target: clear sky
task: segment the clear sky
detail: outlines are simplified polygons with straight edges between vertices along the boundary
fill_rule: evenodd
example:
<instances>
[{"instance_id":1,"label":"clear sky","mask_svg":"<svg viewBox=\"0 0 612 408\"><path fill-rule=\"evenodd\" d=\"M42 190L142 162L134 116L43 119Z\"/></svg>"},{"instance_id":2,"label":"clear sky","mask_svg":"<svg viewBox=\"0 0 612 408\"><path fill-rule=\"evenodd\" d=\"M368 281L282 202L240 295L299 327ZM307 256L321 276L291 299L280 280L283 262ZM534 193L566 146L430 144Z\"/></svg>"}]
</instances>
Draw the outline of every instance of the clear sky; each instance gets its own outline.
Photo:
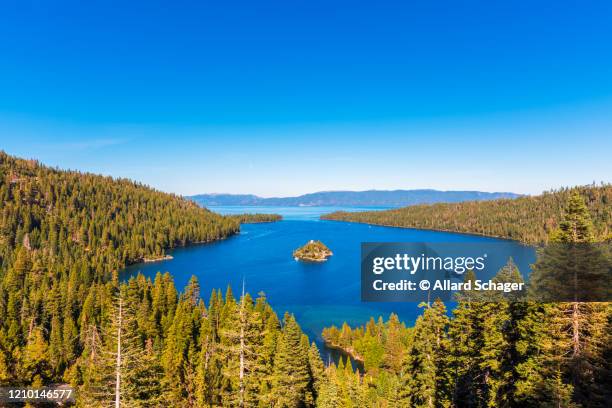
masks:
<instances>
[{"instance_id":1,"label":"clear sky","mask_svg":"<svg viewBox=\"0 0 612 408\"><path fill-rule=\"evenodd\" d=\"M608 1L332 1L116 1L3 1L0 7L0 148L14 155L39 159L49 165L132 178L165 191L187 194L210 192L253 193L265 196L283 196L323 190L419 188L464 189L534 193L556 187L612 180L612 2Z\"/></svg>"}]
</instances>

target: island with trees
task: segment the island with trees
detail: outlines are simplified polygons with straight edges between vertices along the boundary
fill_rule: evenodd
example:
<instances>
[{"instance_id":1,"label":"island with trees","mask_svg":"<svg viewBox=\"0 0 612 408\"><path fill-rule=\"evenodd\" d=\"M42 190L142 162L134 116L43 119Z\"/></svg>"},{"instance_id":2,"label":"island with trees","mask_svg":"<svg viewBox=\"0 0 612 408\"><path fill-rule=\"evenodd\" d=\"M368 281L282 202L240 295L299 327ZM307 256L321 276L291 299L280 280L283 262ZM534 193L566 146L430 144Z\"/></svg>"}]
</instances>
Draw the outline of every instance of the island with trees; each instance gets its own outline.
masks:
<instances>
[{"instance_id":1,"label":"island with trees","mask_svg":"<svg viewBox=\"0 0 612 408\"><path fill-rule=\"evenodd\" d=\"M333 254L331 250L324 244L320 241L316 240L310 240L307 244L297 249L293 252L293 256L296 260L310 262L323 262L327 260Z\"/></svg>"}]
</instances>

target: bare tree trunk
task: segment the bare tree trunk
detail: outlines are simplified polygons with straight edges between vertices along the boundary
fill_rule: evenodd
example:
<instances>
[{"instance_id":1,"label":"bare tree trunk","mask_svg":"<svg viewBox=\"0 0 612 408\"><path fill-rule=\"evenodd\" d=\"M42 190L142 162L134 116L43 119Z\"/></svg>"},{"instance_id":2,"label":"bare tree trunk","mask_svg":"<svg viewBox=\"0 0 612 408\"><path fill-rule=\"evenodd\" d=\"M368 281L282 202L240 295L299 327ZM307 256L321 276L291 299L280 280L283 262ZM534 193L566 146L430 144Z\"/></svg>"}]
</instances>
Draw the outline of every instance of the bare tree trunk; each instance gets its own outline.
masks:
<instances>
[{"instance_id":1,"label":"bare tree trunk","mask_svg":"<svg viewBox=\"0 0 612 408\"><path fill-rule=\"evenodd\" d=\"M577 296L578 292L578 278L576 268L574 268L573 280L574 290L574 301L572 305L572 340L573 350L572 357L577 357L580 353L580 330L579 323L580 315L579 304Z\"/></svg>"},{"instance_id":2,"label":"bare tree trunk","mask_svg":"<svg viewBox=\"0 0 612 408\"><path fill-rule=\"evenodd\" d=\"M115 408L120 408L120 391L121 369L121 341L122 319L122 300L120 296L119 301L119 306L117 334L117 346L116 369L115 396Z\"/></svg>"},{"instance_id":3,"label":"bare tree trunk","mask_svg":"<svg viewBox=\"0 0 612 408\"><path fill-rule=\"evenodd\" d=\"M240 318L241 331L240 334L240 370L239 374L240 388L240 397L239 406L244 408L244 393L245 389L244 384L244 370L245 366L244 357L244 347L245 349L244 332L245 321L244 314L244 305L245 301L244 292L244 280L243 282L241 303Z\"/></svg>"},{"instance_id":4,"label":"bare tree trunk","mask_svg":"<svg viewBox=\"0 0 612 408\"><path fill-rule=\"evenodd\" d=\"M240 365L240 407L244 407L244 393L245 389L244 384L244 327L242 327L241 330L241 334Z\"/></svg>"},{"instance_id":5,"label":"bare tree trunk","mask_svg":"<svg viewBox=\"0 0 612 408\"><path fill-rule=\"evenodd\" d=\"M28 339L30 338L34 327L34 317L32 317L29 325L28 334Z\"/></svg>"},{"instance_id":6,"label":"bare tree trunk","mask_svg":"<svg viewBox=\"0 0 612 408\"><path fill-rule=\"evenodd\" d=\"M580 321L580 312L579 308L580 304L577 302L572 303L572 342L573 350L572 357L576 357L580 355L581 352L580 347L580 329L579 325Z\"/></svg>"}]
</instances>

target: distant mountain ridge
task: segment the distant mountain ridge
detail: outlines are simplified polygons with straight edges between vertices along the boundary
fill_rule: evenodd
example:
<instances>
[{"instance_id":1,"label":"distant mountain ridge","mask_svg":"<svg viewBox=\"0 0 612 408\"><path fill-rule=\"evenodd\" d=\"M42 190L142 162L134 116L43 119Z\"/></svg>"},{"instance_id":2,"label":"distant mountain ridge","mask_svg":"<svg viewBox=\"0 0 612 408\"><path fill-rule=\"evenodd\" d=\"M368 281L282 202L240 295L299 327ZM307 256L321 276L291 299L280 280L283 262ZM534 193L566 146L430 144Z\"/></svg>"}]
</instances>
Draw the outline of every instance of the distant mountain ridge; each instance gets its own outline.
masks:
<instances>
[{"instance_id":1,"label":"distant mountain ridge","mask_svg":"<svg viewBox=\"0 0 612 408\"><path fill-rule=\"evenodd\" d=\"M250 194L202 194L185 197L194 201L201 206L340 206L380 206L397 207L421 204L428 204L444 202L449 203L468 201L481 201L505 198L516 198L522 195L509 192L452 191L442 191L430 189L417 189L415 190L378 190L356 191L325 191L306 194L294 197L277 197L265 198Z\"/></svg>"}]
</instances>

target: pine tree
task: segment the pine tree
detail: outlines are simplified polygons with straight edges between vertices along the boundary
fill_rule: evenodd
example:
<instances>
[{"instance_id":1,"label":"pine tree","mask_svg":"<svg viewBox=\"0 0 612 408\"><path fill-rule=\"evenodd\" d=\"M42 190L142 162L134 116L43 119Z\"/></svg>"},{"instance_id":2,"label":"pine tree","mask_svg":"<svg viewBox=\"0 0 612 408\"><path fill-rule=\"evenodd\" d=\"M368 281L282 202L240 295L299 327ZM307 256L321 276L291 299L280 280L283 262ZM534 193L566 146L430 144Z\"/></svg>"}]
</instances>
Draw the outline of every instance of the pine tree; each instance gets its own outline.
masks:
<instances>
[{"instance_id":1,"label":"pine tree","mask_svg":"<svg viewBox=\"0 0 612 408\"><path fill-rule=\"evenodd\" d=\"M509 295L501 291L480 293L474 290L466 290L457 294L458 304L454 311L449 330L451 352L446 360L447 370L446 374L449 387L448 395L452 405L480 407L509 407L513 402L515 389L511 384L517 377L515 366L518 360L515 342L519 338L517 324L513 319L518 317L518 309L513 315L514 305L509 300L517 300L521 296ZM507 265L502 268L492 280L495 282L516 283L522 282L522 277L510 258ZM464 280L473 282L476 278L472 271L468 271Z\"/></svg>"},{"instance_id":2,"label":"pine tree","mask_svg":"<svg viewBox=\"0 0 612 408\"><path fill-rule=\"evenodd\" d=\"M453 312L453 317L449 325L448 336L452 347L445 363L450 377L448 381L451 392L450 398L452 406L461 406L474 407L478 406L478 396L473 385L477 382L478 370L476 360L478 328L475 324L476 318L473 308L475 295L470 291L464 291L457 294L458 303ZM475 274L470 270L465 275L464 282L475 281Z\"/></svg>"},{"instance_id":3,"label":"pine tree","mask_svg":"<svg viewBox=\"0 0 612 408\"><path fill-rule=\"evenodd\" d=\"M86 343L95 327L101 340L107 338L103 298L108 284L117 286L118 271L129 264L162 254L168 248L222 238L237 232L239 226L237 220L215 214L177 196L162 193L130 181L49 168L36 162L17 159L0 152L0 346L2 374L8 382L29 385L36 381L57 382L69 379L76 386L81 386L93 379L85 369L89 351ZM138 322L136 327L141 345L149 338L153 341L152 348L158 353L173 322L177 294L170 277L160 278L159 287L153 292L143 276L128 284L130 290L137 289L137 296L129 298ZM35 346L39 349L46 347L44 370L32 377L30 372L33 367L43 368L41 364L33 364L30 351Z\"/></svg>"},{"instance_id":4,"label":"pine tree","mask_svg":"<svg viewBox=\"0 0 612 408\"><path fill-rule=\"evenodd\" d=\"M325 367L323 362L318 348L314 342L312 342L309 348L308 355L308 359L309 375L311 379L311 383L309 385L309 389L313 396L315 401L316 401L320 392L325 375Z\"/></svg>"},{"instance_id":5,"label":"pine tree","mask_svg":"<svg viewBox=\"0 0 612 408\"><path fill-rule=\"evenodd\" d=\"M364 367L367 372L375 375L381 367L385 352L382 340L382 334L375 323L373 318L370 318L370 320L366 326L366 329L363 337L356 346L360 352L364 359Z\"/></svg>"},{"instance_id":6,"label":"pine tree","mask_svg":"<svg viewBox=\"0 0 612 408\"><path fill-rule=\"evenodd\" d=\"M223 373L225 378L224 393L223 399L228 405L240 407L246 406L248 402L253 403L257 401L257 395L258 385L254 375L258 370L257 366L258 362L256 352L261 340L259 328L257 322L260 318L254 308L253 302L250 295L244 293L244 285L239 304L226 302L225 319L221 333L221 350L223 351L225 360Z\"/></svg>"},{"instance_id":7,"label":"pine tree","mask_svg":"<svg viewBox=\"0 0 612 408\"><path fill-rule=\"evenodd\" d=\"M164 385L167 392L168 401L187 401L192 405L196 399L195 390L197 388L196 379L197 349L197 335L198 327L196 317L204 312L192 304L191 295L182 295L178 302L173 321L166 335L162 357L162 365L164 369Z\"/></svg>"},{"instance_id":8,"label":"pine tree","mask_svg":"<svg viewBox=\"0 0 612 408\"><path fill-rule=\"evenodd\" d=\"M132 404L126 404L123 406L146 407L162 407L165 403L164 399L163 374L163 368L160 363L160 359L154 349L152 339L147 339L143 352L139 359L133 375L130 379L130 391L132 395L129 401Z\"/></svg>"},{"instance_id":9,"label":"pine tree","mask_svg":"<svg viewBox=\"0 0 612 408\"><path fill-rule=\"evenodd\" d=\"M317 407L322 408L341 408L342 406L339 387L336 372L336 368L332 363L325 371L325 380L322 384L319 395L317 399Z\"/></svg>"},{"instance_id":10,"label":"pine tree","mask_svg":"<svg viewBox=\"0 0 612 408\"><path fill-rule=\"evenodd\" d=\"M19 365L20 369L19 376L24 382L29 383L37 379L44 381L49 380L51 373L51 367L48 346L44 339L43 335L42 328L36 327L32 332L28 338L22 354L19 355Z\"/></svg>"},{"instance_id":11,"label":"pine tree","mask_svg":"<svg viewBox=\"0 0 612 408\"><path fill-rule=\"evenodd\" d=\"M284 319L282 333L279 339L275 356L274 368L272 382L274 407L291 408L304 406L305 396L310 379L308 373L308 350L303 350L302 337L301 330L293 315L286 313Z\"/></svg>"},{"instance_id":12,"label":"pine tree","mask_svg":"<svg viewBox=\"0 0 612 408\"><path fill-rule=\"evenodd\" d=\"M610 398L608 367L605 358L605 346L609 341L609 324L610 308L608 303L591 303L582 301L582 293L597 293L600 289L608 290L608 284L603 282L609 274L609 269L606 265L606 255L599 246L593 244L593 227L589 212L581 196L574 194L569 200L564 219L557 230L551 234L551 243L540 255L532 273L531 296L548 300L555 297L566 301L545 306L546 336L550 341L549 351L541 367L543 383L540 388L544 394L543 398L569 405L568 395L572 396L571 400L576 403L587 403L591 406L605 406Z\"/></svg>"},{"instance_id":13,"label":"pine tree","mask_svg":"<svg viewBox=\"0 0 612 408\"><path fill-rule=\"evenodd\" d=\"M448 344L446 332L448 323L445 306L439 298L432 305L423 304L419 307L425 307L424 313L418 317L414 327L414 339L405 359L402 371L402 388L400 396L403 405L417 407L438 407L444 398L443 391L443 361L448 350Z\"/></svg>"},{"instance_id":14,"label":"pine tree","mask_svg":"<svg viewBox=\"0 0 612 408\"><path fill-rule=\"evenodd\" d=\"M281 332L281 326L277 316L265 302L265 296L260 295L256 303L256 310L258 314L262 319L261 324L262 330L260 333L261 342L256 348L257 362L255 366L255 375L257 379L257 393L259 401L259 405L265 407L271 405L274 397L272 391L274 366L278 342Z\"/></svg>"},{"instance_id":15,"label":"pine tree","mask_svg":"<svg viewBox=\"0 0 612 408\"><path fill-rule=\"evenodd\" d=\"M383 360L383 364L395 374L399 374L402 365L404 345L402 335L403 329L402 324L396 314L392 313L387 324L387 332L385 346L385 352Z\"/></svg>"},{"instance_id":16,"label":"pine tree","mask_svg":"<svg viewBox=\"0 0 612 408\"><path fill-rule=\"evenodd\" d=\"M133 306L125 303L127 285L116 289L115 297L108 311L107 319L104 323L101 331L93 323L89 328L85 340L85 348L79 366L83 376L83 384L80 388L80 398L87 406L104 407L108 406L121 407L144 407L161 405L162 392L161 383L161 367L153 351L151 341L144 349L138 334Z\"/></svg>"}]
</instances>

